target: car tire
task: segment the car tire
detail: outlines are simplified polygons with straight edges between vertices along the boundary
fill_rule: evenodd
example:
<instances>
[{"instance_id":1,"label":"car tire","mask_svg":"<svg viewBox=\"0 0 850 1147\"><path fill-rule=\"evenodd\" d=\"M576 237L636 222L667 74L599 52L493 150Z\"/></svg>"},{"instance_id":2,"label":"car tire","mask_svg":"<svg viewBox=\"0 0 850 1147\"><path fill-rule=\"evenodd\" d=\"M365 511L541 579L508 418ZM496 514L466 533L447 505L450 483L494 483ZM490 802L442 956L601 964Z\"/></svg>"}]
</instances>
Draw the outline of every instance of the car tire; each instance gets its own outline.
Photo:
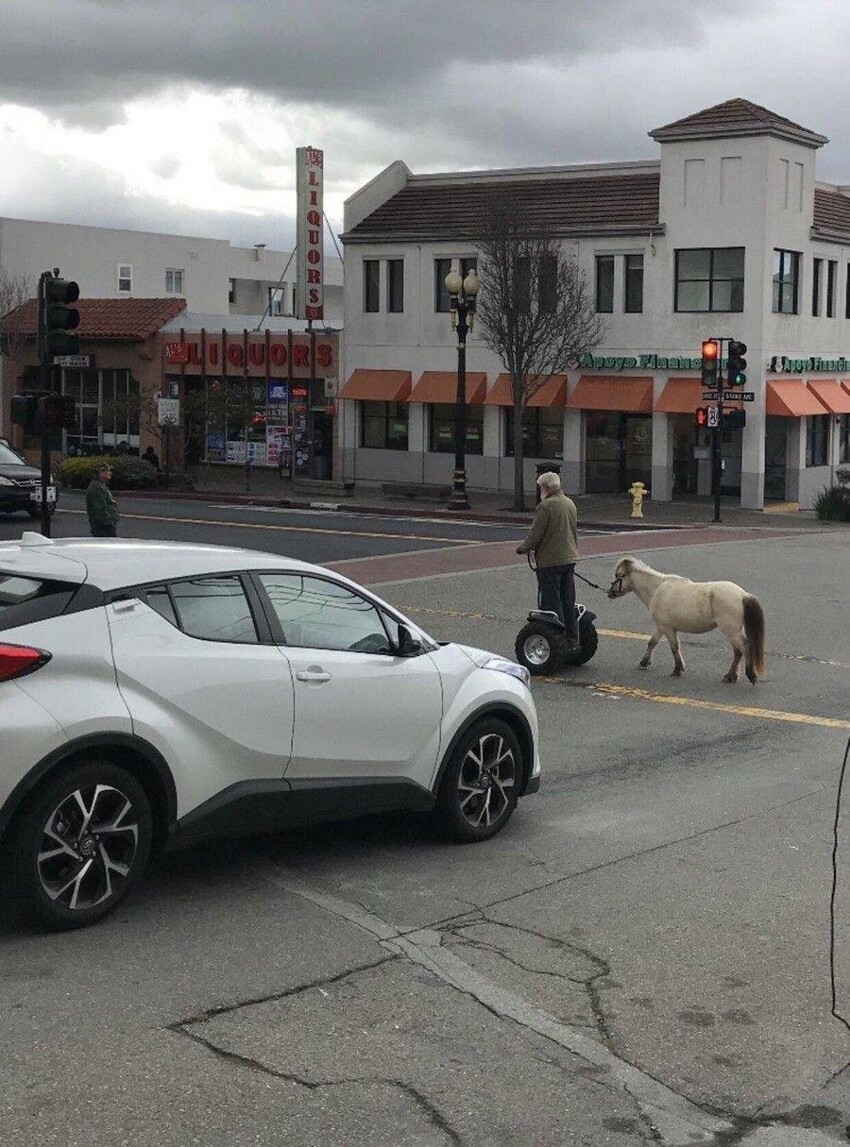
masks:
<instances>
[{"instance_id":1,"label":"car tire","mask_svg":"<svg viewBox=\"0 0 850 1147\"><path fill-rule=\"evenodd\" d=\"M152 819L150 803L141 785L130 773L108 761L91 760L72 767L49 780L17 820L9 837L9 854L13 896L20 910L53 929L64 930L87 926L109 914L142 877L152 850Z\"/></svg>"},{"instance_id":2,"label":"car tire","mask_svg":"<svg viewBox=\"0 0 850 1147\"><path fill-rule=\"evenodd\" d=\"M484 717L464 732L453 749L442 780L434 813L438 827L452 839L464 842L475 842L491 838L507 824L516 806L523 779L524 762L518 739L512 729L503 721L495 717Z\"/></svg>"},{"instance_id":3,"label":"car tire","mask_svg":"<svg viewBox=\"0 0 850 1147\"><path fill-rule=\"evenodd\" d=\"M518 662L526 668L534 675L548 675L558 672L563 666L567 655L565 635L556 626L539 621L532 620L523 627L517 636L515 644L515 654Z\"/></svg>"}]
</instances>

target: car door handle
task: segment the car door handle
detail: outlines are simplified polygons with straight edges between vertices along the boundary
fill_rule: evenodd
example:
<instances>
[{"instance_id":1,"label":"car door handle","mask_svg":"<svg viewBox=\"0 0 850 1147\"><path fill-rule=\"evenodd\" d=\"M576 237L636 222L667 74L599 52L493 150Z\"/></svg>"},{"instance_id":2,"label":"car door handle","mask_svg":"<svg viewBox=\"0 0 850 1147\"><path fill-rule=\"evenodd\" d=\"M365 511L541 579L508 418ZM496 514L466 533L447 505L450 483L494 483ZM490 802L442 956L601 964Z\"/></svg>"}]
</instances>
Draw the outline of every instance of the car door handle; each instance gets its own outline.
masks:
<instances>
[{"instance_id":1,"label":"car door handle","mask_svg":"<svg viewBox=\"0 0 850 1147\"><path fill-rule=\"evenodd\" d=\"M296 676L298 680L311 683L323 683L331 680L331 674L318 667L311 667L304 670L297 671Z\"/></svg>"}]
</instances>

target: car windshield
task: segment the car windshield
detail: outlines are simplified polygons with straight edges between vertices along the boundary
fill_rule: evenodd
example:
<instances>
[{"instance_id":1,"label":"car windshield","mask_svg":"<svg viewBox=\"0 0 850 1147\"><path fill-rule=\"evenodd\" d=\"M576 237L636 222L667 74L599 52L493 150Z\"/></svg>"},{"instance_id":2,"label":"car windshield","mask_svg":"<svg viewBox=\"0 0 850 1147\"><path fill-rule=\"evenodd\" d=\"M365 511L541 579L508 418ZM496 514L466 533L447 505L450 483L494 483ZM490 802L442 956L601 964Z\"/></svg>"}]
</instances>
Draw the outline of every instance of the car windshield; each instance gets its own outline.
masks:
<instances>
[{"instance_id":1,"label":"car windshield","mask_svg":"<svg viewBox=\"0 0 850 1147\"><path fill-rule=\"evenodd\" d=\"M23 459L19 456L4 443L0 442L0 464L8 465L21 464L25 464Z\"/></svg>"}]
</instances>

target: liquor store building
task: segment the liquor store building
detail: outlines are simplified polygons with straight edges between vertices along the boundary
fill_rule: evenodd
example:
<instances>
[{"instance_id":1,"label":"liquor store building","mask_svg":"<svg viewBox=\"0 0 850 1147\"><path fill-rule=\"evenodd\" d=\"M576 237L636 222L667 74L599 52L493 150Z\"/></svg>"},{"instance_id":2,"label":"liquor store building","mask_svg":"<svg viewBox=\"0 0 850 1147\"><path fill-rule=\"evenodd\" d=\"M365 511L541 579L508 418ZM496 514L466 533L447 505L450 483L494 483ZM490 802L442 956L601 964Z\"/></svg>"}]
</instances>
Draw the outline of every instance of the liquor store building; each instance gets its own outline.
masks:
<instances>
[{"instance_id":1,"label":"liquor store building","mask_svg":"<svg viewBox=\"0 0 850 1147\"><path fill-rule=\"evenodd\" d=\"M850 188L817 181L816 157L826 138L745 99L733 99L650 132L660 155L651 161L504 171L414 175L398 160L349 199L345 206L344 374L338 399L342 480L448 484L453 468L457 353L444 278L454 265L464 276L480 259L475 240L494 194L505 192L554 233L583 270L605 331L600 346L550 379L532 398L524 420L525 488L532 491L538 463L556 463L571 493L622 492L641 479L656 500L711 493L710 431L696 425L696 410L707 405L700 377L700 344L705 338L733 338L747 344L746 400L723 404L746 411L744 428L722 430L722 489L750 509L778 499L807 508L850 457ZM467 342L467 473L470 489L507 490L513 486L513 410L505 368L474 329Z\"/></svg>"}]
</instances>

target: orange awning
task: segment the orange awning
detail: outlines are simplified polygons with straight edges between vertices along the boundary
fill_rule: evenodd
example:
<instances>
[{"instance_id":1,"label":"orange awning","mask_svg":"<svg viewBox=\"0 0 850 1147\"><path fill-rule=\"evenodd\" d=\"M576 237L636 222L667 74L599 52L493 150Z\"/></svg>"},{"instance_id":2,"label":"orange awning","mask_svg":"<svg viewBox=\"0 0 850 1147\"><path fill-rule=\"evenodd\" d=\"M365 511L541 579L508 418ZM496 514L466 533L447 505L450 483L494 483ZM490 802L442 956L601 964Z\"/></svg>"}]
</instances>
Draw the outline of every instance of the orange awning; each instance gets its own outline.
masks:
<instances>
[{"instance_id":1,"label":"orange awning","mask_svg":"<svg viewBox=\"0 0 850 1147\"><path fill-rule=\"evenodd\" d=\"M766 414L775 416L799 418L814 415L822 415L828 412L825 407L812 392L806 387L801 379L784 379L767 382L766 397Z\"/></svg>"},{"instance_id":2,"label":"orange awning","mask_svg":"<svg viewBox=\"0 0 850 1147\"><path fill-rule=\"evenodd\" d=\"M654 410L661 413L693 414L698 407L705 405L702 399L703 385L700 379L688 378L675 378L668 381L655 405Z\"/></svg>"},{"instance_id":3,"label":"orange awning","mask_svg":"<svg viewBox=\"0 0 850 1147\"><path fill-rule=\"evenodd\" d=\"M352 374L340 392L338 398L343 399L350 399L392 402L404 402L410 393L412 385L412 371L357 368Z\"/></svg>"},{"instance_id":4,"label":"orange awning","mask_svg":"<svg viewBox=\"0 0 850 1147\"><path fill-rule=\"evenodd\" d=\"M834 414L850 414L850 393L835 380L819 380L809 380L808 386L820 401Z\"/></svg>"},{"instance_id":5,"label":"orange awning","mask_svg":"<svg viewBox=\"0 0 850 1147\"><path fill-rule=\"evenodd\" d=\"M566 374L554 374L547 379L532 396L526 405L530 407L564 407L566 400ZM510 382L510 377L506 372L498 375L492 388L485 399L486 405L513 406Z\"/></svg>"},{"instance_id":6,"label":"orange awning","mask_svg":"<svg viewBox=\"0 0 850 1147\"><path fill-rule=\"evenodd\" d=\"M408 401L429 404L448 404L457 402L457 373L453 371L424 371L409 396ZM465 380L466 384L466 405L479 405L483 403L486 393L486 374L482 372L467 372Z\"/></svg>"},{"instance_id":7,"label":"orange awning","mask_svg":"<svg viewBox=\"0 0 850 1147\"><path fill-rule=\"evenodd\" d=\"M653 382L651 377L589 376L582 376L566 404L569 408L640 413L652 413Z\"/></svg>"}]
</instances>

